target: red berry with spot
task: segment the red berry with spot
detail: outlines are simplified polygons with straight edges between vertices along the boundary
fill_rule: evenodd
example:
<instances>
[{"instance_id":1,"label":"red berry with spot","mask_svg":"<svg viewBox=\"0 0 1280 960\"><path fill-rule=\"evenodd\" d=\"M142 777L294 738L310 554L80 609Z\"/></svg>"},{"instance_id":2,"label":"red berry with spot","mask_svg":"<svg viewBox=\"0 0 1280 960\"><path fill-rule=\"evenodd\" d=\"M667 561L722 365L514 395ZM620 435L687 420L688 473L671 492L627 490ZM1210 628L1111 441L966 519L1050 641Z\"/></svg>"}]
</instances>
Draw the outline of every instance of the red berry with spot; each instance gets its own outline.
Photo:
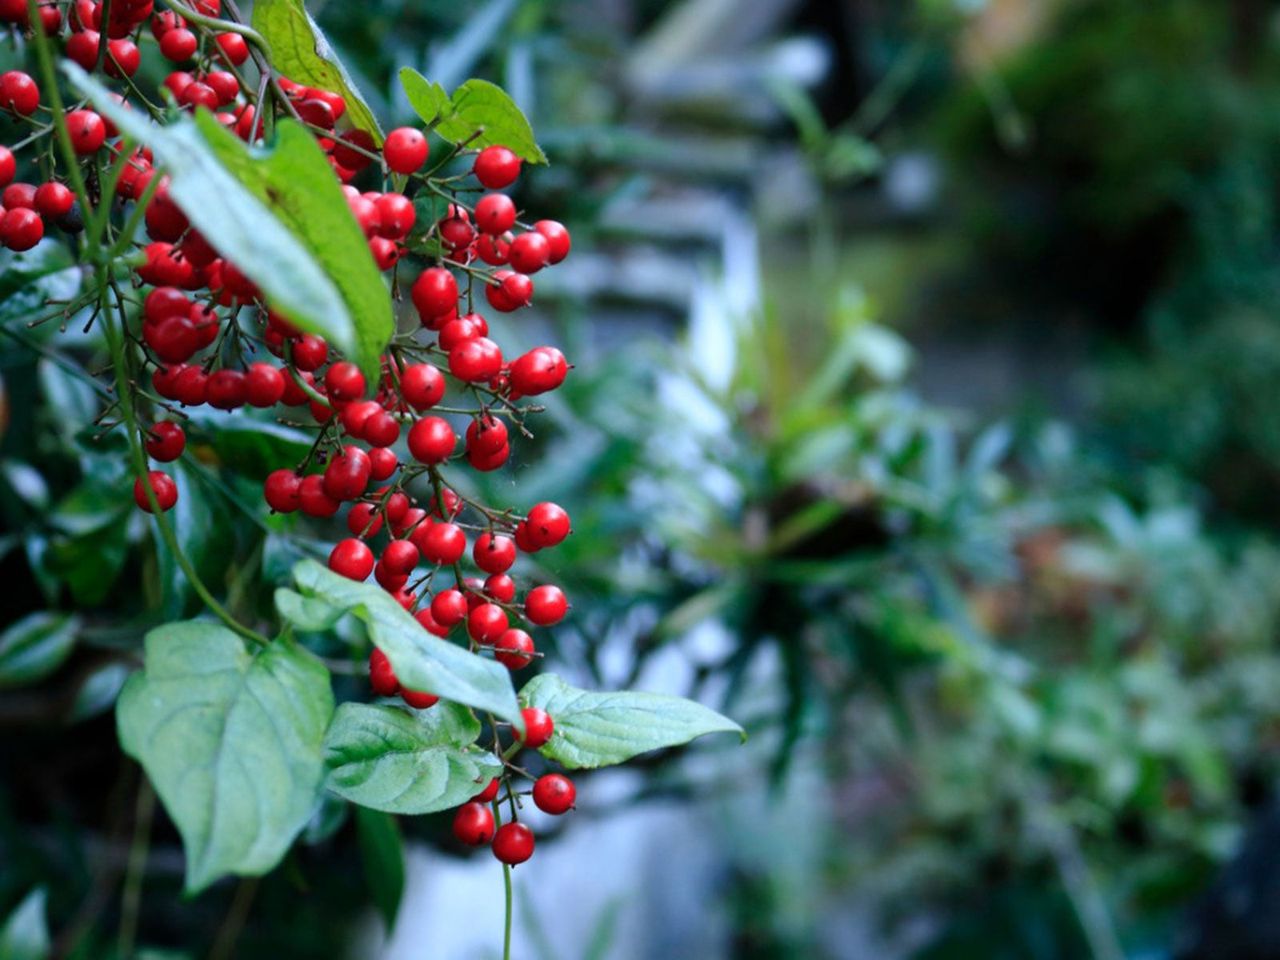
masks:
<instances>
[{"instance_id":1,"label":"red berry with spot","mask_svg":"<svg viewBox=\"0 0 1280 960\"><path fill-rule=\"evenodd\" d=\"M516 865L528 861L534 852L535 840L532 831L522 823L512 822L503 825L496 833L492 842L492 850L496 858L501 862L508 865Z\"/></svg>"},{"instance_id":2,"label":"red berry with spot","mask_svg":"<svg viewBox=\"0 0 1280 960\"><path fill-rule=\"evenodd\" d=\"M409 574L418 564L420 557L420 552L414 544L406 540L392 540L383 552L382 563L392 572L398 574Z\"/></svg>"},{"instance_id":3,"label":"red berry with spot","mask_svg":"<svg viewBox=\"0 0 1280 960\"><path fill-rule=\"evenodd\" d=\"M426 138L422 132L414 128L402 127L391 131L387 136L383 149L384 158L389 168L395 172L408 175L419 170L428 158L429 146Z\"/></svg>"},{"instance_id":4,"label":"red berry with spot","mask_svg":"<svg viewBox=\"0 0 1280 960\"><path fill-rule=\"evenodd\" d=\"M541 810L552 815L561 815L573 808L576 798L576 789L569 778L559 773L551 773L538 778L534 784L532 794L535 805Z\"/></svg>"},{"instance_id":5,"label":"red berry with spot","mask_svg":"<svg viewBox=\"0 0 1280 960\"><path fill-rule=\"evenodd\" d=\"M348 513L347 518L347 527L353 536L363 538L375 536L383 526L383 517L377 513L377 508L375 504L362 502L354 505Z\"/></svg>"},{"instance_id":6,"label":"red berry with spot","mask_svg":"<svg viewBox=\"0 0 1280 960\"><path fill-rule=\"evenodd\" d=\"M499 235L511 229L515 224L517 212L514 202L506 194L494 193L482 197L477 203L475 209L475 224L481 232L491 235Z\"/></svg>"},{"instance_id":7,"label":"red berry with spot","mask_svg":"<svg viewBox=\"0 0 1280 960\"><path fill-rule=\"evenodd\" d=\"M364 375L354 363L343 361L331 365L325 377L325 388L328 396L339 401L350 401L358 399L366 393L366 381Z\"/></svg>"},{"instance_id":8,"label":"red berry with spot","mask_svg":"<svg viewBox=\"0 0 1280 960\"><path fill-rule=\"evenodd\" d=\"M329 569L349 579L360 581L366 580L373 570L375 561L372 551L361 539L349 538L338 542L330 553L328 564Z\"/></svg>"},{"instance_id":9,"label":"red berry with spot","mask_svg":"<svg viewBox=\"0 0 1280 960\"><path fill-rule=\"evenodd\" d=\"M482 603L471 610L467 617L467 627L469 635L478 643L491 646L508 628L509 624L507 615L498 605L490 603Z\"/></svg>"},{"instance_id":10,"label":"red berry with spot","mask_svg":"<svg viewBox=\"0 0 1280 960\"><path fill-rule=\"evenodd\" d=\"M369 659L369 666L370 684L375 694L385 697L395 696L399 689L399 683L391 664L385 653L375 646L371 651Z\"/></svg>"},{"instance_id":11,"label":"red berry with spot","mask_svg":"<svg viewBox=\"0 0 1280 960\"><path fill-rule=\"evenodd\" d=\"M539 626L551 626L560 622L568 611L568 602L562 590L554 585L547 584L538 586L530 590L525 599L525 614L529 621Z\"/></svg>"},{"instance_id":12,"label":"red berry with spot","mask_svg":"<svg viewBox=\"0 0 1280 960\"><path fill-rule=\"evenodd\" d=\"M566 538L571 531L570 517L566 511L555 503L544 502L536 505L531 509L525 521L531 541L540 549L556 546Z\"/></svg>"},{"instance_id":13,"label":"red berry with spot","mask_svg":"<svg viewBox=\"0 0 1280 960\"><path fill-rule=\"evenodd\" d=\"M443 626L451 627L462 621L467 616L468 608L467 602L461 591L454 589L448 589L440 592L433 598L430 607L433 618Z\"/></svg>"},{"instance_id":14,"label":"red berry with spot","mask_svg":"<svg viewBox=\"0 0 1280 960\"><path fill-rule=\"evenodd\" d=\"M449 366L452 374L462 380L474 383L483 383L489 381L500 372L504 361L501 350L495 342L485 337L476 337L464 341L452 349L449 354Z\"/></svg>"},{"instance_id":15,"label":"red berry with spot","mask_svg":"<svg viewBox=\"0 0 1280 960\"><path fill-rule=\"evenodd\" d=\"M402 397L407 404L417 411L423 411L438 404L444 397L446 386L444 377L434 365L427 363L409 365L400 374Z\"/></svg>"},{"instance_id":16,"label":"red berry with spot","mask_svg":"<svg viewBox=\"0 0 1280 960\"><path fill-rule=\"evenodd\" d=\"M445 462L453 453L457 443L457 438L450 424L441 417L425 417L415 423L410 430L408 437L408 444L411 454L420 462L428 464L439 464Z\"/></svg>"},{"instance_id":17,"label":"red berry with spot","mask_svg":"<svg viewBox=\"0 0 1280 960\"><path fill-rule=\"evenodd\" d=\"M180 63L191 59L196 53L199 43L198 39L192 31L181 27L167 30L159 39L159 46L161 54L167 59L175 63Z\"/></svg>"},{"instance_id":18,"label":"red berry with spot","mask_svg":"<svg viewBox=\"0 0 1280 960\"><path fill-rule=\"evenodd\" d=\"M441 267L431 267L423 271L415 281L411 289L411 298L420 316L424 318L438 317L456 309L458 300L458 291L456 279L448 269Z\"/></svg>"},{"instance_id":19,"label":"red berry with spot","mask_svg":"<svg viewBox=\"0 0 1280 960\"><path fill-rule=\"evenodd\" d=\"M368 487L371 471L371 465L367 453L362 449L353 445L343 447L341 453L330 462L324 472L323 487L325 494L337 500L350 500L361 496Z\"/></svg>"},{"instance_id":20,"label":"red berry with spot","mask_svg":"<svg viewBox=\"0 0 1280 960\"><path fill-rule=\"evenodd\" d=\"M21 71L13 70L0 74L0 107L13 111L22 116L28 116L35 112L39 104L39 89L32 77Z\"/></svg>"},{"instance_id":21,"label":"red berry with spot","mask_svg":"<svg viewBox=\"0 0 1280 960\"><path fill-rule=\"evenodd\" d=\"M422 556L430 563L449 566L459 561L466 549L466 536L461 528L451 523L434 522L429 525L419 526L412 537L413 541L419 548Z\"/></svg>"},{"instance_id":22,"label":"red berry with spot","mask_svg":"<svg viewBox=\"0 0 1280 960\"><path fill-rule=\"evenodd\" d=\"M471 846L481 846L491 842L495 835L495 821L491 810L480 802L472 801L460 806L455 814L452 826L453 835L461 843Z\"/></svg>"},{"instance_id":23,"label":"red berry with spot","mask_svg":"<svg viewBox=\"0 0 1280 960\"><path fill-rule=\"evenodd\" d=\"M513 393L525 396L534 396L554 390L564 382L568 371L568 365L562 353L556 347L542 346L528 352L512 362L510 370L510 382Z\"/></svg>"},{"instance_id":24,"label":"red berry with spot","mask_svg":"<svg viewBox=\"0 0 1280 960\"><path fill-rule=\"evenodd\" d=\"M491 190L500 190L514 183L520 172L522 161L514 152L504 146L488 146L477 155L474 165L474 173L483 186Z\"/></svg>"},{"instance_id":25,"label":"red berry with spot","mask_svg":"<svg viewBox=\"0 0 1280 960\"><path fill-rule=\"evenodd\" d=\"M148 454L151 458L161 462L171 462L180 456L185 448L185 434L180 425L171 421L162 421L153 425L149 431L145 446Z\"/></svg>"},{"instance_id":26,"label":"red berry with spot","mask_svg":"<svg viewBox=\"0 0 1280 960\"><path fill-rule=\"evenodd\" d=\"M483 592L488 596L502 603L511 603L514 599L516 591L515 584L512 578L505 573L491 575L484 581Z\"/></svg>"},{"instance_id":27,"label":"red berry with spot","mask_svg":"<svg viewBox=\"0 0 1280 960\"><path fill-rule=\"evenodd\" d=\"M534 229L548 241L548 263L554 265L564 260L569 254L571 247L571 235L565 226L557 221L551 220L539 220L534 225Z\"/></svg>"},{"instance_id":28,"label":"red berry with spot","mask_svg":"<svg viewBox=\"0 0 1280 960\"><path fill-rule=\"evenodd\" d=\"M550 715L540 708L531 707L522 709L522 716L525 725L526 731L522 741L524 746L532 749L536 749L544 745L550 740L554 730L554 723Z\"/></svg>"},{"instance_id":29,"label":"red berry with spot","mask_svg":"<svg viewBox=\"0 0 1280 960\"><path fill-rule=\"evenodd\" d=\"M513 540L507 536L485 532L476 539L473 548L473 559L478 568L489 574L505 573L515 562L517 551Z\"/></svg>"},{"instance_id":30,"label":"red berry with spot","mask_svg":"<svg viewBox=\"0 0 1280 960\"><path fill-rule=\"evenodd\" d=\"M511 242L508 253L508 264L520 274L530 275L542 269L549 262L550 246L546 238L538 231L530 231L520 235Z\"/></svg>"},{"instance_id":31,"label":"red berry with spot","mask_svg":"<svg viewBox=\"0 0 1280 960\"><path fill-rule=\"evenodd\" d=\"M148 485L153 492L161 512L167 512L176 504L178 497L177 487L173 479L164 473L157 471L148 471L146 485L141 477L135 480L133 490L133 496L136 504L143 510L147 512L152 512L152 508L146 492Z\"/></svg>"},{"instance_id":32,"label":"red berry with spot","mask_svg":"<svg viewBox=\"0 0 1280 960\"><path fill-rule=\"evenodd\" d=\"M535 651L534 641L527 632L514 628L505 630L494 642L495 659L513 671L524 668L532 662Z\"/></svg>"}]
</instances>

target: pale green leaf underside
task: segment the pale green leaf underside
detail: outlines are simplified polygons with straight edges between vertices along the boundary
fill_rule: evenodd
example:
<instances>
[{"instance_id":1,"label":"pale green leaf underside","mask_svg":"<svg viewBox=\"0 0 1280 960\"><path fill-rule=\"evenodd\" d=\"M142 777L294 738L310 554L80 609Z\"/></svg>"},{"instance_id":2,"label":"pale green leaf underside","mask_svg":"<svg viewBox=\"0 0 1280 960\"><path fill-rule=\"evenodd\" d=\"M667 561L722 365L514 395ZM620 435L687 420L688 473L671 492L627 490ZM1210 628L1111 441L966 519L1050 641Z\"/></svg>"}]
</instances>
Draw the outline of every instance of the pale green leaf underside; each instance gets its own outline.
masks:
<instances>
[{"instance_id":1,"label":"pale green leaf underside","mask_svg":"<svg viewBox=\"0 0 1280 960\"><path fill-rule=\"evenodd\" d=\"M376 118L317 24L308 13L302 0L256 0L251 19L252 25L270 44L274 68L293 81L342 95L347 105L347 116L354 126L371 134L379 146L385 138Z\"/></svg>"},{"instance_id":2,"label":"pale green leaf underside","mask_svg":"<svg viewBox=\"0 0 1280 960\"><path fill-rule=\"evenodd\" d=\"M163 127L111 100L109 92L72 63L63 65L72 82L131 140L152 148L157 164L170 176L169 194L195 227L259 287L268 304L303 329L323 336L376 379L381 352L395 330L390 296L336 178L311 134L295 122L283 119L276 127L276 144L270 149L250 148L203 110Z\"/></svg>"},{"instance_id":3,"label":"pale green leaf underside","mask_svg":"<svg viewBox=\"0 0 1280 960\"><path fill-rule=\"evenodd\" d=\"M41 611L22 618L0 633L0 689L34 683L53 673L67 658L73 650L80 623L78 618L65 614L47 611Z\"/></svg>"},{"instance_id":4,"label":"pale green leaf underside","mask_svg":"<svg viewBox=\"0 0 1280 960\"><path fill-rule=\"evenodd\" d=\"M641 753L685 744L703 735L720 732L738 733L745 740L745 734L738 724L701 704L680 697L631 691L593 692L571 686L554 674L542 674L530 681L521 693L521 700L529 706L540 707L553 718L554 736L539 752L569 768L593 768L621 763Z\"/></svg>"},{"instance_id":5,"label":"pale green leaf underside","mask_svg":"<svg viewBox=\"0 0 1280 960\"><path fill-rule=\"evenodd\" d=\"M357 804L391 813L417 815L448 809L466 801L502 771L493 754L470 747L480 729L469 709L443 701L416 717L398 708L351 703L340 706L326 739L326 757L330 770L327 785L331 791Z\"/></svg>"},{"instance_id":6,"label":"pale green leaf underside","mask_svg":"<svg viewBox=\"0 0 1280 960\"><path fill-rule=\"evenodd\" d=\"M520 713L508 670L493 660L482 657L427 632L389 594L375 585L353 582L310 560L303 560L293 570L300 593L281 589L276 592L276 606L281 615L303 630L327 630L343 615L349 613L365 624L372 642L387 655L400 681L406 688L429 692L521 725Z\"/></svg>"},{"instance_id":7,"label":"pale green leaf underside","mask_svg":"<svg viewBox=\"0 0 1280 960\"><path fill-rule=\"evenodd\" d=\"M327 671L319 661L291 641L278 640L253 657L234 633L217 624L183 621L153 629L145 639L145 670L132 676L119 697L117 720L122 748L142 764L182 836L187 856L187 890L196 893L224 874L259 875L273 869L308 820L324 778L323 737L334 709Z\"/></svg>"},{"instance_id":8,"label":"pale green leaf underside","mask_svg":"<svg viewBox=\"0 0 1280 960\"><path fill-rule=\"evenodd\" d=\"M27 895L8 917L0 931L0 960L47 960L51 949L51 943L46 914L46 891L42 888L37 888Z\"/></svg>"}]
</instances>

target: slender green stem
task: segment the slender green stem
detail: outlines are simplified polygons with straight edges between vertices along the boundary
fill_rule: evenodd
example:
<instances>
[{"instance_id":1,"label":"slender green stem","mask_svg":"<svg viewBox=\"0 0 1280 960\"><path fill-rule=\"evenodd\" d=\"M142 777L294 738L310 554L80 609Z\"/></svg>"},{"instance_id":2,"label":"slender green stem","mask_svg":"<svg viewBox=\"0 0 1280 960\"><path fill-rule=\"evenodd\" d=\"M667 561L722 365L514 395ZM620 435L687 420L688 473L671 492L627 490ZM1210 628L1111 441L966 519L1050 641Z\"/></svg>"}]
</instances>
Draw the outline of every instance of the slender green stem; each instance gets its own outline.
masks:
<instances>
[{"instance_id":1,"label":"slender green stem","mask_svg":"<svg viewBox=\"0 0 1280 960\"><path fill-rule=\"evenodd\" d=\"M37 0L27 0L29 18L34 31L36 55L41 76L43 92L47 95L52 112L56 136L63 159L67 167L67 174L81 207L83 215L88 218L91 212L87 189L68 129L64 105L59 88L49 43L38 8Z\"/></svg>"},{"instance_id":2,"label":"slender green stem","mask_svg":"<svg viewBox=\"0 0 1280 960\"><path fill-rule=\"evenodd\" d=\"M505 906L503 960L511 960L511 949L513 914L513 891L510 865L503 863L503 871ZM495 820L495 828L501 827L503 822L498 799L496 798L490 803Z\"/></svg>"},{"instance_id":3,"label":"slender green stem","mask_svg":"<svg viewBox=\"0 0 1280 960\"><path fill-rule=\"evenodd\" d=\"M121 905L121 920L118 933L117 950L120 960L127 960L132 955L140 916L142 890L149 851L151 831L155 807L156 795L149 781L143 776L139 785L135 809L135 821L133 837L129 852Z\"/></svg>"}]
</instances>

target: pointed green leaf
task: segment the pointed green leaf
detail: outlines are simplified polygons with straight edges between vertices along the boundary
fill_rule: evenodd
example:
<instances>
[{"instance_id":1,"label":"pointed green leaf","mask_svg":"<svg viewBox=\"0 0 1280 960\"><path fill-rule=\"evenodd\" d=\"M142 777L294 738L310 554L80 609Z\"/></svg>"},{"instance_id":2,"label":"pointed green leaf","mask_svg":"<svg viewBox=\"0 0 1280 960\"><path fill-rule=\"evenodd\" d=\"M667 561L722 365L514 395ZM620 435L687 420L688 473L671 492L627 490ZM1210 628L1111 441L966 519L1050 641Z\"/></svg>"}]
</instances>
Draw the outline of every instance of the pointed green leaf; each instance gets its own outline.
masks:
<instances>
[{"instance_id":1,"label":"pointed green leaf","mask_svg":"<svg viewBox=\"0 0 1280 960\"><path fill-rule=\"evenodd\" d=\"M393 597L375 585L355 582L336 574L312 560L301 561L294 569L295 579L303 597L285 589L276 592L276 606L281 615L306 631L329 629L343 614L350 613L366 625L371 641L387 655L401 683L409 689L424 691L492 714L520 726L522 722L508 670L495 661L477 655L427 632Z\"/></svg>"},{"instance_id":2,"label":"pointed green leaf","mask_svg":"<svg viewBox=\"0 0 1280 960\"><path fill-rule=\"evenodd\" d=\"M46 891L41 888L32 891L10 915L0 932L0 960L46 960L51 950L51 941L46 918Z\"/></svg>"},{"instance_id":3,"label":"pointed green leaf","mask_svg":"<svg viewBox=\"0 0 1280 960\"><path fill-rule=\"evenodd\" d=\"M434 131L445 140L455 144L466 142L469 147L480 148L493 145L505 146L527 162L547 164L547 158L537 143L528 120L508 94L495 84L481 79L470 79L460 85L446 102L442 86L428 80L415 70L407 67L400 71L402 85L414 111L427 123L435 123Z\"/></svg>"},{"instance_id":4,"label":"pointed green leaf","mask_svg":"<svg viewBox=\"0 0 1280 960\"><path fill-rule=\"evenodd\" d=\"M0 689L34 683L50 675L65 661L72 651L80 622L74 616L42 610L27 616L10 625L0 636Z\"/></svg>"},{"instance_id":5,"label":"pointed green leaf","mask_svg":"<svg viewBox=\"0 0 1280 960\"><path fill-rule=\"evenodd\" d=\"M521 700L529 706L540 707L551 716L554 726L553 738L539 751L570 769L592 768L621 763L641 753L684 744L703 735L719 732L737 732L745 741L745 733L739 725L718 713L693 701L674 696L630 691L594 692L573 687L554 674L542 674L530 681L521 693Z\"/></svg>"},{"instance_id":6,"label":"pointed green leaf","mask_svg":"<svg viewBox=\"0 0 1280 960\"><path fill-rule=\"evenodd\" d=\"M294 121L284 119L276 126L276 142L271 149L250 148L205 110L163 127L112 101L109 92L73 63L63 65L73 84L130 139L152 148L157 164L170 176L169 195L197 229L259 287L268 304L304 330L321 335L361 366L367 376L377 379L381 352L395 330L390 296L337 179L312 135Z\"/></svg>"},{"instance_id":7,"label":"pointed green leaf","mask_svg":"<svg viewBox=\"0 0 1280 960\"><path fill-rule=\"evenodd\" d=\"M327 785L331 791L359 805L392 813L421 814L444 810L465 802L502 771L500 762L490 753L467 747L479 732L479 725L467 708L455 703L442 702L416 716L397 708L351 703L341 705L326 738L326 755L330 773Z\"/></svg>"},{"instance_id":8,"label":"pointed green leaf","mask_svg":"<svg viewBox=\"0 0 1280 960\"><path fill-rule=\"evenodd\" d=\"M142 764L182 836L187 855L187 891L196 893L226 873L260 875L275 867L308 819L319 794L324 774L323 737L334 708L327 670L312 655L290 641L277 640L255 655L227 628L206 622L171 623L148 632L145 641L145 669L127 681L116 710L121 747Z\"/></svg>"},{"instance_id":9,"label":"pointed green leaf","mask_svg":"<svg viewBox=\"0 0 1280 960\"><path fill-rule=\"evenodd\" d=\"M347 116L354 126L371 134L380 146L385 138L375 116L319 27L308 13L302 0L255 0L251 18L252 25L267 41L271 48L271 62L283 75L298 83L339 94L347 103Z\"/></svg>"}]
</instances>

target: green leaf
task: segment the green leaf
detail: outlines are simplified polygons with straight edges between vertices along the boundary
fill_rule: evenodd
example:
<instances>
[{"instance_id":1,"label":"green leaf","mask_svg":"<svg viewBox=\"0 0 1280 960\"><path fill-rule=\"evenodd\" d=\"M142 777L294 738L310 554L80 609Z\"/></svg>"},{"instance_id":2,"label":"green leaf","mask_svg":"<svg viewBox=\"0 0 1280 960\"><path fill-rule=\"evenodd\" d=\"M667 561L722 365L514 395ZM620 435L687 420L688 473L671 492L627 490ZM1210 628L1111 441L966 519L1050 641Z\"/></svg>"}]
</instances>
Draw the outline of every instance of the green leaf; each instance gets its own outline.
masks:
<instances>
[{"instance_id":1,"label":"green leaf","mask_svg":"<svg viewBox=\"0 0 1280 960\"><path fill-rule=\"evenodd\" d=\"M401 83L414 111L427 123L435 123L434 131L445 140L455 144L465 142L471 147L481 148L493 145L505 146L527 162L547 164L547 158L537 143L527 118L506 92L491 82L473 78L460 85L445 103L443 87L428 80L415 70L406 66L400 72Z\"/></svg>"},{"instance_id":2,"label":"green leaf","mask_svg":"<svg viewBox=\"0 0 1280 960\"><path fill-rule=\"evenodd\" d=\"M373 900L382 915L388 932L394 928L405 885L405 867L402 836L395 818L388 813L356 806L356 827L365 875Z\"/></svg>"},{"instance_id":3,"label":"green leaf","mask_svg":"<svg viewBox=\"0 0 1280 960\"><path fill-rule=\"evenodd\" d=\"M122 748L142 764L182 836L187 855L186 891L196 893L224 874L259 875L273 869L310 816L324 778L323 736L334 708L327 670L311 655L291 641L279 640L252 656L233 632L217 624L194 621L168 624L150 631L145 638L145 669L127 681L116 712Z\"/></svg>"},{"instance_id":4,"label":"green leaf","mask_svg":"<svg viewBox=\"0 0 1280 960\"><path fill-rule=\"evenodd\" d=\"M71 615L46 611L41 611L28 615L10 626L0 636L0 689L31 684L43 679L57 670L72 652L80 621Z\"/></svg>"},{"instance_id":5,"label":"green leaf","mask_svg":"<svg viewBox=\"0 0 1280 960\"><path fill-rule=\"evenodd\" d=\"M170 178L169 194L195 227L258 286L269 304L303 329L324 336L376 381L380 355L395 329L389 293L333 172L313 137L295 121L283 120L276 126L276 141L272 149L250 148L206 111L161 127L111 101L109 92L71 62L63 66L75 86L129 138L150 147Z\"/></svg>"},{"instance_id":6,"label":"green leaf","mask_svg":"<svg viewBox=\"0 0 1280 960\"><path fill-rule=\"evenodd\" d=\"M387 655L401 683L409 689L425 691L491 713L522 728L522 721L508 670L493 660L484 658L426 632L388 593L374 585L355 582L332 572L313 560L302 561L294 568L295 581L305 597L281 588L276 594L276 606L281 615L301 629L314 631L330 629L345 614L352 614L366 625L371 641Z\"/></svg>"},{"instance_id":7,"label":"green leaf","mask_svg":"<svg viewBox=\"0 0 1280 960\"><path fill-rule=\"evenodd\" d=\"M347 103L346 116L354 126L371 134L379 145L383 144L384 136L375 116L319 27L306 10L302 0L255 0L250 23L268 42L271 48L271 62L277 70L293 81L339 94Z\"/></svg>"},{"instance_id":8,"label":"green leaf","mask_svg":"<svg viewBox=\"0 0 1280 960\"><path fill-rule=\"evenodd\" d=\"M551 740L539 751L570 769L602 767L623 762L641 753L684 744L703 735L719 732L737 732L745 741L746 735L740 726L718 713L693 701L669 695L627 691L604 693L575 688L553 674L542 674L530 681L521 693L521 700L529 706L540 707L552 717L554 730Z\"/></svg>"},{"instance_id":9,"label":"green leaf","mask_svg":"<svg viewBox=\"0 0 1280 960\"><path fill-rule=\"evenodd\" d=\"M191 446L207 441L221 464L250 479L260 481L283 463L298 463L305 457L315 437L271 419L259 419L242 411L220 411L209 409L195 409L188 413L190 423L199 431L187 430Z\"/></svg>"},{"instance_id":10,"label":"green leaf","mask_svg":"<svg viewBox=\"0 0 1280 960\"><path fill-rule=\"evenodd\" d=\"M41 888L32 891L10 915L0 933L0 960L46 960L51 950L51 943L46 916L46 891Z\"/></svg>"},{"instance_id":11,"label":"green leaf","mask_svg":"<svg viewBox=\"0 0 1280 960\"><path fill-rule=\"evenodd\" d=\"M489 752L467 748L479 732L479 724L465 706L444 701L416 716L397 708L348 702L339 707L325 741L327 763L330 768L327 789L357 804L390 813L423 814L448 809L468 800L501 772L501 763Z\"/></svg>"},{"instance_id":12,"label":"green leaf","mask_svg":"<svg viewBox=\"0 0 1280 960\"><path fill-rule=\"evenodd\" d=\"M93 717L111 708L115 703L127 679L134 671L130 666L119 662L112 662L103 665L89 674L79 688L68 718L72 723Z\"/></svg>"}]
</instances>

